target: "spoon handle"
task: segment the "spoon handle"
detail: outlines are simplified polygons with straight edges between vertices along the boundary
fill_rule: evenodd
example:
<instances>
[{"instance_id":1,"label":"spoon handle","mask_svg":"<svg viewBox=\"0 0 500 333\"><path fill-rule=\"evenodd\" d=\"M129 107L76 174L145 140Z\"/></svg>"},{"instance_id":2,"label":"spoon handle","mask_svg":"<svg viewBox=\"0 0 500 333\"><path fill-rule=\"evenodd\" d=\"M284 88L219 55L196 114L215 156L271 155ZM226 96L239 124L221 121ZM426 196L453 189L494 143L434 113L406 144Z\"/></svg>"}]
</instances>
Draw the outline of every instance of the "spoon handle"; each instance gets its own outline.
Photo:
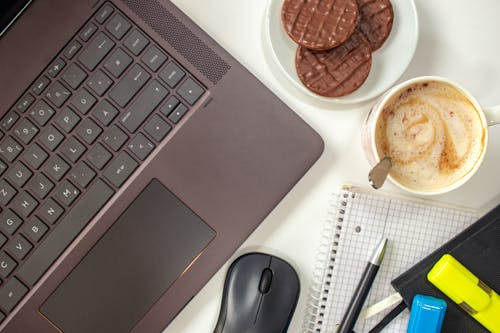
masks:
<instances>
[{"instance_id":1,"label":"spoon handle","mask_svg":"<svg viewBox=\"0 0 500 333\"><path fill-rule=\"evenodd\" d=\"M371 186L375 189L379 189L384 183L392 167L392 162L389 157L385 157L371 169L368 175L369 182Z\"/></svg>"}]
</instances>

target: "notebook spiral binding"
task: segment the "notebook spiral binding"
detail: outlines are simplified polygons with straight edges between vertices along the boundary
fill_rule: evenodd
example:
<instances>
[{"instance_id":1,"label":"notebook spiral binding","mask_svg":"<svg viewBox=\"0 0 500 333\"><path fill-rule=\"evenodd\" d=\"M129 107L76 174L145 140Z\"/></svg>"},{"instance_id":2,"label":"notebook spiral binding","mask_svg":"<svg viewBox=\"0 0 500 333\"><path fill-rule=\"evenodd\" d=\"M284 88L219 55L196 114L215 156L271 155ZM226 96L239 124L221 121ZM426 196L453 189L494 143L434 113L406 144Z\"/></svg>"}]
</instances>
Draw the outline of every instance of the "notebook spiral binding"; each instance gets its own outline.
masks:
<instances>
[{"instance_id":1,"label":"notebook spiral binding","mask_svg":"<svg viewBox=\"0 0 500 333\"><path fill-rule=\"evenodd\" d=\"M348 188L343 188L339 194L332 194L331 205L338 205L334 212L329 212L325 220L325 224L322 237L320 243L317 258L314 266L308 305L306 309L306 313L304 323L304 332L311 333L318 333L322 331L323 321L325 313L334 264L339 242L340 232L342 228L347 201L350 195L355 196L351 193Z\"/></svg>"}]
</instances>

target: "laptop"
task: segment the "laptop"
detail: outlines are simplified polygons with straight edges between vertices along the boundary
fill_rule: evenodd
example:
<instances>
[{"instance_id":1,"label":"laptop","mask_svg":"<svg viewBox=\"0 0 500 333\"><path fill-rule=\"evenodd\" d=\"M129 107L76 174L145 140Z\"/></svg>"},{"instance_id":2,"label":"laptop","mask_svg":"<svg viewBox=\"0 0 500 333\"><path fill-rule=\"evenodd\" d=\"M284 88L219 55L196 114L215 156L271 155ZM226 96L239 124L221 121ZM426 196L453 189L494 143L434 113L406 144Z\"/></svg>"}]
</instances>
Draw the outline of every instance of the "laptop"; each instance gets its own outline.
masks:
<instances>
[{"instance_id":1,"label":"laptop","mask_svg":"<svg viewBox=\"0 0 500 333\"><path fill-rule=\"evenodd\" d=\"M316 161L323 151L323 141L312 129L182 12L167 0L77 0L2 0L1 5L0 74L0 332L72 333L105 332L158 332L164 329Z\"/></svg>"}]
</instances>

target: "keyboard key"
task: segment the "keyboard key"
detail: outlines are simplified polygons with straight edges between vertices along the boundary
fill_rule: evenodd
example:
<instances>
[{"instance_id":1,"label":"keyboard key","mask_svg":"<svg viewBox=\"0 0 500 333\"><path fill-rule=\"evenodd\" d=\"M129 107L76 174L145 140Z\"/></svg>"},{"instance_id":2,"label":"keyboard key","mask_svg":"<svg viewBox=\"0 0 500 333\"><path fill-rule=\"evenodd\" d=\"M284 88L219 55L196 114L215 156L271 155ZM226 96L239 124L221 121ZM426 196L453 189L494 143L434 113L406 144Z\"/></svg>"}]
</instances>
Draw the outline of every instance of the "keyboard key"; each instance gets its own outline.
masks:
<instances>
[{"instance_id":1,"label":"keyboard key","mask_svg":"<svg viewBox=\"0 0 500 333\"><path fill-rule=\"evenodd\" d=\"M31 141L34 137L39 131L39 129L27 118L23 118L23 119L17 126L14 130L14 133L19 140L26 145L31 142Z\"/></svg>"},{"instance_id":2,"label":"keyboard key","mask_svg":"<svg viewBox=\"0 0 500 333\"><path fill-rule=\"evenodd\" d=\"M55 198L61 203L69 207L80 194L80 190L68 181L64 180L63 182L56 191L55 194Z\"/></svg>"},{"instance_id":3,"label":"keyboard key","mask_svg":"<svg viewBox=\"0 0 500 333\"><path fill-rule=\"evenodd\" d=\"M102 32L99 32L89 45L85 48L78 58L85 67L89 70L93 71L95 68L101 61L111 50L115 44L107 35Z\"/></svg>"},{"instance_id":4,"label":"keyboard key","mask_svg":"<svg viewBox=\"0 0 500 333\"><path fill-rule=\"evenodd\" d=\"M94 23L90 22L81 30L79 36L83 41L87 42L97 30L98 29L96 25Z\"/></svg>"},{"instance_id":5,"label":"keyboard key","mask_svg":"<svg viewBox=\"0 0 500 333\"><path fill-rule=\"evenodd\" d=\"M7 170L7 166L4 162L0 160L0 176Z\"/></svg>"},{"instance_id":6,"label":"keyboard key","mask_svg":"<svg viewBox=\"0 0 500 333\"><path fill-rule=\"evenodd\" d=\"M6 236L1 233L0 234L0 247L2 247L7 241L8 240ZM1 264L1 260L0 262Z\"/></svg>"},{"instance_id":7,"label":"keyboard key","mask_svg":"<svg viewBox=\"0 0 500 333\"><path fill-rule=\"evenodd\" d=\"M24 113L31 105L35 100L35 98L30 94L28 93L22 97L18 102L16 108L18 112Z\"/></svg>"},{"instance_id":8,"label":"keyboard key","mask_svg":"<svg viewBox=\"0 0 500 333\"><path fill-rule=\"evenodd\" d=\"M104 177L111 182L114 186L119 187L125 182L138 166L138 164L127 152L122 151L112 162L104 172Z\"/></svg>"},{"instance_id":9,"label":"keyboard key","mask_svg":"<svg viewBox=\"0 0 500 333\"><path fill-rule=\"evenodd\" d=\"M87 90L83 89L75 93L75 95L71 101L71 103L76 109L76 110L85 115L92 107L96 102L96 98L91 95Z\"/></svg>"},{"instance_id":10,"label":"keyboard key","mask_svg":"<svg viewBox=\"0 0 500 333\"><path fill-rule=\"evenodd\" d=\"M48 70L48 74L53 78L57 76L62 69L66 66L66 62L63 59L59 58L52 63Z\"/></svg>"},{"instance_id":11,"label":"keyboard key","mask_svg":"<svg viewBox=\"0 0 500 333\"><path fill-rule=\"evenodd\" d=\"M141 61L153 71L157 71L163 63L167 60L167 56L157 47L155 46L151 46L146 52L141 59Z\"/></svg>"},{"instance_id":12,"label":"keyboard key","mask_svg":"<svg viewBox=\"0 0 500 333\"><path fill-rule=\"evenodd\" d=\"M58 181L69 171L70 167L60 156L56 155L55 155L45 164L44 169L47 174L55 180Z\"/></svg>"},{"instance_id":13,"label":"keyboard key","mask_svg":"<svg viewBox=\"0 0 500 333\"><path fill-rule=\"evenodd\" d=\"M170 96L165 104L160 108L160 112L164 115L167 116L178 106L180 102L178 98L175 96Z\"/></svg>"},{"instance_id":14,"label":"keyboard key","mask_svg":"<svg viewBox=\"0 0 500 333\"><path fill-rule=\"evenodd\" d=\"M60 149L63 155L72 162L75 163L81 156L85 151L86 149L87 148L74 137L70 137L67 141L66 140Z\"/></svg>"},{"instance_id":15,"label":"keyboard key","mask_svg":"<svg viewBox=\"0 0 500 333\"><path fill-rule=\"evenodd\" d=\"M96 21L100 24L103 24L113 12L115 10L110 5L106 4L107 5L104 5L96 15L95 17Z\"/></svg>"},{"instance_id":16,"label":"keyboard key","mask_svg":"<svg viewBox=\"0 0 500 333\"><path fill-rule=\"evenodd\" d=\"M49 88L45 95L46 98L57 107L61 107L65 102L71 95L71 92L58 81L55 81Z\"/></svg>"},{"instance_id":17,"label":"keyboard key","mask_svg":"<svg viewBox=\"0 0 500 333\"><path fill-rule=\"evenodd\" d=\"M64 210L57 202L50 198L46 202L40 209L38 213L38 215L41 219L50 224L54 224L57 220L64 212Z\"/></svg>"},{"instance_id":18,"label":"keyboard key","mask_svg":"<svg viewBox=\"0 0 500 333\"><path fill-rule=\"evenodd\" d=\"M89 118L87 118L83 120L79 126L76 131L79 137L89 145L93 143L96 139L102 132L102 130L94 121Z\"/></svg>"},{"instance_id":19,"label":"keyboard key","mask_svg":"<svg viewBox=\"0 0 500 333\"><path fill-rule=\"evenodd\" d=\"M128 36L124 42L124 44L130 52L131 51L134 55L138 56L149 43L148 39L141 33L137 30L135 28L129 36Z\"/></svg>"},{"instance_id":20,"label":"keyboard key","mask_svg":"<svg viewBox=\"0 0 500 333\"><path fill-rule=\"evenodd\" d=\"M101 144L97 143L92 149L87 156L87 160L98 169L102 169L108 162L112 157L112 154L105 149Z\"/></svg>"},{"instance_id":21,"label":"keyboard key","mask_svg":"<svg viewBox=\"0 0 500 333\"><path fill-rule=\"evenodd\" d=\"M23 220L14 212L10 209L7 209L0 214L0 229L3 233L7 235L11 235L20 227L23 222Z\"/></svg>"},{"instance_id":22,"label":"keyboard key","mask_svg":"<svg viewBox=\"0 0 500 333\"><path fill-rule=\"evenodd\" d=\"M87 73L82 70L76 63L71 63L66 70L62 75L62 79L73 89L77 89L83 81L87 77Z\"/></svg>"},{"instance_id":23,"label":"keyboard key","mask_svg":"<svg viewBox=\"0 0 500 333\"><path fill-rule=\"evenodd\" d=\"M156 146L140 132L128 145L128 147L134 155L142 161L144 161L147 157L153 150Z\"/></svg>"},{"instance_id":24,"label":"keyboard key","mask_svg":"<svg viewBox=\"0 0 500 333\"><path fill-rule=\"evenodd\" d=\"M39 126L43 126L51 119L55 112L45 101L41 100L39 100L32 108L29 113L33 118L35 121Z\"/></svg>"},{"instance_id":25,"label":"keyboard key","mask_svg":"<svg viewBox=\"0 0 500 333\"><path fill-rule=\"evenodd\" d=\"M34 143L35 144L30 145L23 155L23 158L27 163L30 166L34 169L38 169L42 164L48 157L48 155L38 144Z\"/></svg>"},{"instance_id":26,"label":"keyboard key","mask_svg":"<svg viewBox=\"0 0 500 333\"><path fill-rule=\"evenodd\" d=\"M61 221L18 270L18 276L30 285L35 284L43 274L65 249L101 209L113 195L114 191L107 185L102 180L98 179L80 199L64 218Z\"/></svg>"},{"instance_id":27,"label":"keyboard key","mask_svg":"<svg viewBox=\"0 0 500 333\"><path fill-rule=\"evenodd\" d=\"M92 114L102 125L107 126L112 122L114 118L118 115L119 111L110 103L106 100L103 100L97 104L92 113Z\"/></svg>"},{"instance_id":28,"label":"keyboard key","mask_svg":"<svg viewBox=\"0 0 500 333\"><path fill-rule=\"evenodd\" d=\"M56 123L67 133L71 132L74 127L78 124L81 118L74 112L68 107L65 107L59 114L57 118L56 119Z\"/></svg>"},{"instance_id":29,"label":"keyboard key","mask_svg":"<svg viewBox=\"0 0 500 333\"><path fill-rule=\"evenodd\" d=\"M63 54L68 60L72 59L81 48L83 46L76 40L74 40L70 42L70 43L65 49L63 52Z\"/></svg>"},{"instance_id":30,"label":"keyboard key","mask_svg":"<svg viewBox=\"0 0 500 333\"><path fill-rule=\"evenodd\" d=\"M16 164L11 167L7 175L7 177L11 182L11 183L20 187L24 186L24 185L31 177L33 173L21 162L17 161Z\"/></svg>"},{"instance_id":31,"label":"keyboard key","mask_svg":"<svg viewBox=\"0 0 500 333\"><path fill-rule=\"evenodd\" d=\"M116 14L108 23L106 26L106 30L110 32L114 37L118 39L118 40L122 38L131 27L131 25L122 15L118 14Z\"/></svg>"},{"instance_id":32,"label":"keyboard key","mask_svg":"<svg viewBox=\"0 0 500 333\"><path fill-rule=\"evenodd\" d=\"M44 75L41 76L41 77L36 80L31 89L31 91L37 95L40 95L46 88L49 85L50 81L48 77Z\"/></svg>"},{"instance_id":33,"label":"keyboard key","mask_svg":"<svg viewBox=\"0 0 500 333\"><path fill-rule=\"evenodd\" d=\"M120 48L117 48L112 54L109 59L105 62L104 66L114 77L118 78L132 62L134 60L128 55Z\"/></svg>"},{"instance_id":34,"label":"keyboard key","mask_svg":"<svg viewBox=\"0 0 500 333\"><path fill-rule=\"evenodd\" d=\"M169 116L168 119L171 120L174 124L178 123L183 116L187 113L188 109L184 104L180 104Z\"/></svg>"},{"instance_id":35,"label":"keyboard key","mask_svg":"<svg viewBox=\"0 0 500 333\"><path fill-rule=\"evenodd\" d=\"M23 147L15 141L12 137L9 136L4 138L2 142L0 144L0 157L1 157L9 162L13 162L14 159L20 154L23 149Z\"/></svg>"},{"instance_id":36,"label":"keyboard key","mask_svg":"<svg viewBox=\"0 0 500 333\"><path fill-rule=\"evenodd\" d=\"M120 128L115 125L112 126L112 127L107 130L103 137L103 141L113 150L116 152L119 150L128 139L128 137Z\"/></svg>"},{"instance_id":37,"label":"keyboard key","mask_svg":"<svg viewBox=\"0 0 500 333\"><path fill-rule=\"evenodd\" d=\"M23 230L24 234L27 235L29 239L30 239L34 242L38 242L48 230L48 228L38 217L34 217L31 219L24 225Z\"/></svg>"},{"instance_id":38,"label":"keyboard key","mask_svg":"<svg viewBox=\"0 0 500 333\"><path fill-rule=\"evenodd\" d=\"M2 120L1 125L2 128L7 131L11 129L12 127L17 121L20 118L18 114L14 111L10 111Z\"/></svg>"},{"instance_id":39,"label":"keyboard key","mask_svg":"<svg viewBox=\"0 0 500 333\"><path fill-rule=\"evenodd\" d=\"M54 183L51 182L45 175L41 173L37 173L33 178L28 185L28 187L31 191L36 196L40 199L44 199L50 192L54 187Z\"/></svg>"},{"instance_id":40,"label":"keyboard key","mask_svg":"<svg viewBox=\"0 0 500 333\"><path fill-rule=\"evenodd\" d=\"M86 188L91 181L93 180L96 175L96 171L95 173L85 162L82 161L70 172L69 177L70 179L83 188Z\"/></svg>"},{"instance_id":41,"label":"keyboard key","mask_svg":"<svg viewBox=\"0 0 500 333\"><path fill-rule=\"evenodd\" d=\"M160 77L169 87L174 88L182 79L185 75L184 69L183 71L180 66L173 62L169 62L165 67L160 73L159 75Z\"/></svg>"},{"instance_id":42,"label":"keyboard key","mask_svg":"<svg viewBox=\"0 0 500 333\"><path fill-rule=\"evenodd\" d=\"M134 133L137 129L154 110L167 95L168 93L167 89L162 86L158 81L154 80L149 83L136 100L135 100L127 111L120 120L121 123L129 132Z\"/></svg>"},{"instance_id":43,"label":"keyboard key","mask_svg":"<svg viewBox=\"0 0 500 333\"><path fill-rule=\"evenodd\" d=\"M13 200L11 204L11 207L21 214L22 217L28 217L39 204L29 193L25 192L20 192Z\"/></svg>"},{"instance_id":44,"label":"keyboard key","mask_svg":"<svg viewBox=\"0 0 500 333\"><path fill-rule=\"evenodd\" d=\"M40 136L39 140L45 147L51 151L53 151L57 148L64 138L64 135L52 125L50 125L50 126L46 128Z\"/></svg>"},{"instance_id":45,"label":"keyboard key","mask_svg":"<svg viewBox=\"0 0 500 333\"><path fill-rule=\"evenodd\" d=\"M62 154L68 159L72 162L75 163L83 154L86 150L86 147L79 141L74 137L70 137L69 139L64 142L60 149Z\"/></svg>"},{"instance_id":46,"label":"keyboard key","mask_svg":"<svg viewBox=\"0 0 500 333\"><path fill-rule=\"evenodd\" d=\"M171 126L157 115L153 115L153 116L148 122L144 128L146 132L158 142L159 142L164 139L167 134L169 133L172 128Z\"/></svg>"},{"instance_id":47,"label":"keyboard key","mask_svg":"<svg viewBox=\"0 0 500 333\"><path fill-rule=\"evenodd\" d=\"M26 294L28 290L17 278L13 277L6 283L0 289L0 308L7 313L11 311L19 302Z\"/></svg>"},{"instance_id":48,"label":"keyboard key","mask_svg":"<svg viewBox=\"0 0 500 333\"><path fill-rule=\"evenodd\" d=\"M12 199L16 194L17 192L9 183L2 179L0 179L0 206L5 207Z\"/></svg>"},{"instance_id":49,"label":"keyboard key","mask_svg":"<svg viewBox=\"0 0 500 333\"><path fill-rule=\"evenodd\" d=\"M17 265L17 264L8 254L3 251L0 254L0 276L1 278L5 278L9 276L9 275Z\"/></svg>"},{"instance_id":50,"label":"keyboard key","mask_svg":"<svg viewBox=\"0 0 500 333\"><path fill-rule=\"evenodd\" d=\"M97 95L102 96L103 96L105 92L109 89L113 82L109 77L100 70L99 70L87 81L87 86L91 88Z\"/></svg>"},{"instance_id":51,"label":"keyboard key","mask_svg":"<svg viewBox=\"0 0 500 333\"><path fill-rule=\"evenodd\" d=\"M144 85L149 79L152 76L143 69L139 64L135 64L127 74L115 86L111 91L109 95L119 106L124 107L132 98Z\"/></svg>"},{"instance_id":52,"label":"keyboard key","mask_svg":"<svg viewBox=\"0 0 500 333\"><path fill-rule=\"evenodd\" d=\"M178 94L191 105L194 105L203 94L205 90L197 83L191 78L187 78L180 86L177 91Z\"/></svg>"},{"instance_id":53,"label":"keyboard key","mask_svg":"<svg viewBox=\"0 0 500 333\"><path fill-rule=\"evenodd\" d=\"M29 252L33 247L29 241L24 237L20 234L18 234L14 236L14 237L7 246L6 248L9 253L16 259L18 260L22 260Z\"/></svg>"}]
</instances>

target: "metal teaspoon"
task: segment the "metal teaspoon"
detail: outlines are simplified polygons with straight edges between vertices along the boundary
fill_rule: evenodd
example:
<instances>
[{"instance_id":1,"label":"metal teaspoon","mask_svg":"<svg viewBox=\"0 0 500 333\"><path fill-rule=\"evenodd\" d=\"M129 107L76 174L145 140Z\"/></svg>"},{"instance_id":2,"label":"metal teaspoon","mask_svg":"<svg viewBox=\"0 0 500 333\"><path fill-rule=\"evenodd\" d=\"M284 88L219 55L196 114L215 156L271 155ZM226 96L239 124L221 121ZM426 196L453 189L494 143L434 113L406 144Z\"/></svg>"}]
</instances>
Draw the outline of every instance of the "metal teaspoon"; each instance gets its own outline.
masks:
<instances>
[{"instance_id":1,"label":"metal teaspoon","mask_svg":"<svg viewBox=\"0 0 500 333\"><path fill-rule=\"evenodd\" d=\"M371 169L368 175L369 182L371 186L375 189L379 189L384 183L392 167L392 161L390 157L385 157Z\"/></svg>"}]
</instances>

